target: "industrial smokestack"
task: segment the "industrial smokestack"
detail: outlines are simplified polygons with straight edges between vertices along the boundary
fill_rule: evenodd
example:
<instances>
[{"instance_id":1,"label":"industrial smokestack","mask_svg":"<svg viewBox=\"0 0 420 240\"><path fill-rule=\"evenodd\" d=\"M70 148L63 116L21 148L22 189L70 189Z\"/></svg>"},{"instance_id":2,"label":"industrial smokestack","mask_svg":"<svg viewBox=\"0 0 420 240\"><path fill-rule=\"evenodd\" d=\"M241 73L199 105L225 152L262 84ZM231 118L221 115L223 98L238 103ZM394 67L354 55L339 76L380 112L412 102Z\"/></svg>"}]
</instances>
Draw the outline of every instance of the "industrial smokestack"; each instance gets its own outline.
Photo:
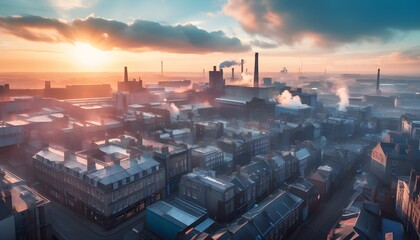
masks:
<instances>
[{"instance_id":1,"label":"industrial smokestack","mask_svg":"<svg viewBox=\"0 0 420 240\"><path fill-rule=\"evenodd\" d=\"M376 91L378 93L380 93L380 69L378 69L377 76Z\"/></svg>"},{"instance_id":2,"label":"industrial smokestack","mask_svg":"<svg viewBox=\"0 0 420 240\"><path fill-rule=\"evenodd\" d=\"M234 79L234 68L232 68L232 82Z\"/></svg>"},{"instance_id":3,"label":"industrial smokestack","mask_svg":"<svg viewBox=\"0 0 420 240\"><path fill-rule=\"evenodd\" d=\"M259 87L259 74L258 57L258 52L255 53L255 57L254 74L254 80L253 87Z\"/></svg>"},{"instance_id":4,"label":"industrial smokestack","mask_svg":"<svg viewBox=\"0 0 420 240\"><path fill-rule=\"evenodd\" d=\"M163 75L163 61L161 61L161 75Z\"/></svg>"},{"instance_id":5,"label":"industrial smokestack","mask_svg":"<svg viewBox=\"0 0 420 240\"><path fill-rule=\"evenodd\" d=\"M124 82L128 82L128 71L126 65L124 68Z\"/></svg>"},{"instance_id":6,"label":"industrial smokestack","mask_svg":"<svg viewBox=\"0 0 420 240\"><path fill-rule=\"evenodd\" d=\"M243 72L244 59L241 59L241 75Z\"/></svg>"}]
</instances>

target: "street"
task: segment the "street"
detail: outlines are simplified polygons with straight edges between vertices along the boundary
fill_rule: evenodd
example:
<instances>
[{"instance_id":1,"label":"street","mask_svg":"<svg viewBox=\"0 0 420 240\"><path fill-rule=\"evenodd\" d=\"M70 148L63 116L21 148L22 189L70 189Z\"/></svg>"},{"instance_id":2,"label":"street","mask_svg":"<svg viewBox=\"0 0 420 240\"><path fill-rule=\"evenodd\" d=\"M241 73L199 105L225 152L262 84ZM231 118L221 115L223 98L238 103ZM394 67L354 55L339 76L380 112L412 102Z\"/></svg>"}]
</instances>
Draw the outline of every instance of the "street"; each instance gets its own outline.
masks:
<instances>
[{"instance_id":1,"label":"street","mask_svg":"<svg viewBox=\"0 0 420 240\"><path fill-rule=\"evenodd\" d=\"M353 189L353 185L355 181L357 175L353 173L348 178L344 179L342 185L335 191L327 202L322 203L318 209L307 219L307 221L298 226L288 237L287 239L296 240L325 240L329 232L333 226L335 224L342 214L342 210L348 206L352 199L352 197L355 192Z\"/></svg>"},{"instance_id":2,"label":"street","mask_svg":"<svg viewBox=\"0 0 420 240\"><path fill-rule=\"evenodd\" d=\"M50 210L50 215L55 233L59 233L60 236L56 236L60 239L69 239L88 240L101 239L105 240L118 239L127 239L127 236L133 236L131 228L135 227L137 230L145 219L145 212L140 213L122 224L110 230L105 230L82 216L80 216L55 201L51 201Z\"/></svg>"}]
</instances>

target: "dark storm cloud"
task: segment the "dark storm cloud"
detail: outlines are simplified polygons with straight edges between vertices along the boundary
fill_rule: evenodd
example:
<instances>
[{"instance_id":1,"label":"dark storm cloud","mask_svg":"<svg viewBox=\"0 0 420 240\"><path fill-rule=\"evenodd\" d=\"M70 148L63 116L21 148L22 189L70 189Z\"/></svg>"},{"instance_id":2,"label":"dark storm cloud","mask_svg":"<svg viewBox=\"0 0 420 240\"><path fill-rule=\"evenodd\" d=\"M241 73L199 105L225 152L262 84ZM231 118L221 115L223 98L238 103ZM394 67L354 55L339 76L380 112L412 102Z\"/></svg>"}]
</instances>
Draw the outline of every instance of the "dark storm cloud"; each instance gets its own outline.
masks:
<instances>
[{"instance_id":1,"label":"dark storm cloud","mask_svg":"<svg viewBox=\"0 0 420 240\"><path fill-rule=\"evenodd\" d=\"M281 43L292 44L300 41L306 37L312 37L318 44L333 43L339 44L363 40L374 41L385 41L390 39L397 33L401 31L420 30L420 0L406 0L402 1L390 0L325 0L318 1L310 0L293 1L289 0L229 0L224 8L224 12L232 16L239 21L243 28L249 33L261 35L274 39Z\"/></svg>"},{"instance_id":2,"label":"dark storm cloud","mask_svg":"<svg viewBox=\"0 0 420 240\"><path fill-rule=\"evenodd\" d=\"M116 49L135 51L154 50L161 51L187 53L228 52L241 52L250 50L249 46L242 43L238 38L234 37L230 38L221 31L208 32L193 25L185 25L167 26L154 22L141 20L137 20L130 24L96 17L89 17L85 19L78 19L68 22L61 21L57 19L34 16L24 16L22 17L0 17L0 29L9 34L32 41L53 43L66 42L73 43L79 41L86 42L105 50Z\"/></svg>"}]
</instances>

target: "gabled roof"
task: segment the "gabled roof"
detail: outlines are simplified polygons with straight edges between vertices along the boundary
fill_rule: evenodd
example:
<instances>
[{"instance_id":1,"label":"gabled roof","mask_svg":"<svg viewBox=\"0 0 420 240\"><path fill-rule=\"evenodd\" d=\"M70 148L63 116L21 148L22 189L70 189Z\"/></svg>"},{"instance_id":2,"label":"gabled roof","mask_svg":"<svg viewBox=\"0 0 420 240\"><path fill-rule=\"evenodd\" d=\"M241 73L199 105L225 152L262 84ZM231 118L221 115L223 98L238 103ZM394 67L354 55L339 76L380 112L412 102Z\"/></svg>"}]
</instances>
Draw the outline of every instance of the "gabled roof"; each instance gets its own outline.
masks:
<instances>
[{"instance_id":1,"label":"gabled roof","mask_svg":"<svg viewBox=\"0 0 420 240\"><path fill-rule=\"evenodd\" d=\"M317 170L317 171L309 175L308 178L311 179L322 182L324 182L328 181L329 177L325 174Z\"/></svg>"},{"instance_id":2,"label":"gabled roof","mask_svg":"<svg viewBox=\"0 0 420 240\"><path fill-rule=\"evenodd\" d=\"M295 153L295 155L298 160L302 160L309 157L310 155L310 153L307 148L304 148L300 150Z\"/></svg>"}]
</instances>

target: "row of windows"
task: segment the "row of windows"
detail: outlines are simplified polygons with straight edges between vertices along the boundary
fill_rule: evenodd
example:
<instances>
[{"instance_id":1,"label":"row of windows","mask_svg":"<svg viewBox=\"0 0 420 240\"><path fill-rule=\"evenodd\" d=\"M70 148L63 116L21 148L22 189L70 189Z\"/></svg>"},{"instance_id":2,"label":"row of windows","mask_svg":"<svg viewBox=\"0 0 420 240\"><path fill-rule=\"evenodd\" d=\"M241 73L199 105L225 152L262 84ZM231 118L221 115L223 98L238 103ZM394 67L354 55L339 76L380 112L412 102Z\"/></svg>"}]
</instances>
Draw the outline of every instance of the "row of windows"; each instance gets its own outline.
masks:
<instances>
[{"instance_id":1,"label":"row of windows","mask_svg":"<svg viewBox=\"0 0 420 240\"><path fill-rule=\"evenodd\" d=\"M165 180L164 171L161 171L156 174L151 175L147 177L129 185L119 190L112 193L112 202L118 201L119 199L124 198L129 195L135 192L140 191L140 193L143 189L150 188L154 191L164 185Z\"/></svg>"}]
</instances>

